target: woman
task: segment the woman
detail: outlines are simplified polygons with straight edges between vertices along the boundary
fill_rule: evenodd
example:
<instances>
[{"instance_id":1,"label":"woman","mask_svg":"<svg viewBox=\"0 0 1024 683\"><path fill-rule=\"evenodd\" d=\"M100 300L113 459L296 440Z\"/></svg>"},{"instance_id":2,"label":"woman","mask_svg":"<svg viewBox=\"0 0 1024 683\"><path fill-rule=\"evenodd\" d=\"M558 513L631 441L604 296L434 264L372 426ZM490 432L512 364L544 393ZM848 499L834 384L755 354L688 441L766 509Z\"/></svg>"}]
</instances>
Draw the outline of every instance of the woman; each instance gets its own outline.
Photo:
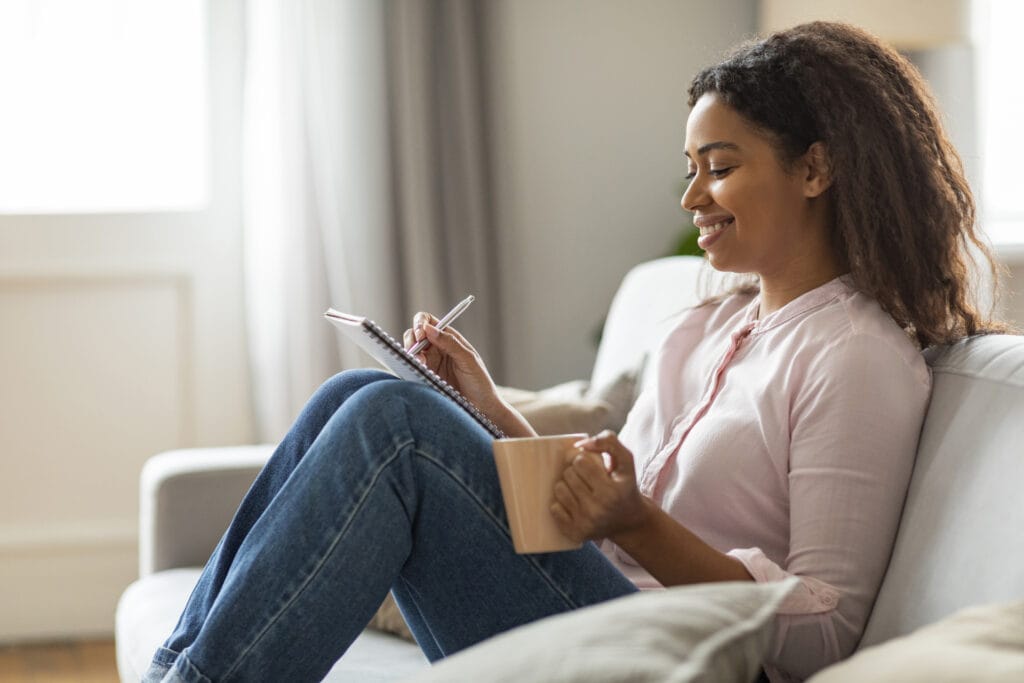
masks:
<instances>
[{"instance_id":1,"label":"woman","mask_svg":"<svg viewBox=\"0 0 1024 683\"><path fill-rule=\"evenodd\" d=\"M512 550L487 432L434 391L372 371L344 372L318 389L255 483L211 558L174 632L157 654L146 680L316 680L324 675L368 621L390 588L423 650L432 661L523 623L648 588L700 582L800 577L799 587L779 609L775 642L764 669L772 680L801 679L851 652L861 634L891 551L930 388L930 376L918 349L995 328L978 314L969 298L968 246L989 255L975 234L972 196L919 75L900 55L859 30L839 24L813 22L743 46L725 61L698 74L691 86L685 151L692 180L681 202L701 231L700 242L715 269L757 275L758 291L734 293L689 310L658 351L656 379L638 401L622 431L589 437L555 489L552 511L564 532L593 542L574 552L519 556ZM510 435L532 435L530 425L500 398L479 356L456 330L437 331L433 317L418 313L404 344L429 339L425 359Z\"/></svg>"}]
</instances>

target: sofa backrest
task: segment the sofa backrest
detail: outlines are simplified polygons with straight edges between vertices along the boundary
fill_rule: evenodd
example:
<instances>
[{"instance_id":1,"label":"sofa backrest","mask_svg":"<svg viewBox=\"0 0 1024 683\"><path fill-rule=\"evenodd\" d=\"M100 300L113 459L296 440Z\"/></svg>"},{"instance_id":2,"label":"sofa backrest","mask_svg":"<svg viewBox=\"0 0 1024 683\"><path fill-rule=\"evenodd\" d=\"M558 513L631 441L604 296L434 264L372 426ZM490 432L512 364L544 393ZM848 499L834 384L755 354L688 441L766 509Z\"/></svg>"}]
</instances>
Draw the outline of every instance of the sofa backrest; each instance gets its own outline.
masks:
<instances>
[{"instance_id":1,"label":"sofa backrest","mask_svg":"<svg viewBox=\"0 0 1024 683\"><path fill-rule=\"evenodd\" d=\"M938 620L965 606L1024 598L1024 336L994 335L973 338L927 354L933 373L933 391L918 450L917 458L891 560L860 647L882 642Z\"/></svg>"},{"instance_id":2,"label":"sofa backrest","mask_svg":"<svg viewBox=\"0 0 1024 683\"><path fill-rule=\"evenodd\" d=\"M589 386L597 388L609 386L624 373L632 373L642 368L648 356L656 347L685 309L699 302L699 275L707 267L703 258L690 256L676 256L649 261L634 267L625 276L610 305Z\"/></svg>"}]
</instances>

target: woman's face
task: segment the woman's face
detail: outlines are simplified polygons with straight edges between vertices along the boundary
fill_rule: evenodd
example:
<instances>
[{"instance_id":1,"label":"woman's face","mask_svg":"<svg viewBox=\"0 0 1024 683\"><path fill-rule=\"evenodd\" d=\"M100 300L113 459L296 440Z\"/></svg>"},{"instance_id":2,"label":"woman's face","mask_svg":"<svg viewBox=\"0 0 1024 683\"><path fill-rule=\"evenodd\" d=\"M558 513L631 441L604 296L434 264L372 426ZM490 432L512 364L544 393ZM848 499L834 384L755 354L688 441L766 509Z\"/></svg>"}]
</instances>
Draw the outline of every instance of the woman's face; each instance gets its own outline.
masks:
<instances>
[{"instance_id":1,"label":"woman's face","mask_svg":"<svg viewBox=\"0 0 1024 683\"><path fill-rule=\"evenodd\" d=\"M712 267L724 271L760 274L762 280L783 278L798 269L794 263L812 257L819 248L821 236L807 234L821 226L811 225L805 174L784 169L770 140L750 126L743 117L714 94L705 94L696 103L687 121L686 140L689 186L682 198L682 208L693 213L693 222L700 231L699 246L706 251Z\"/></svg>"}]
</instances>

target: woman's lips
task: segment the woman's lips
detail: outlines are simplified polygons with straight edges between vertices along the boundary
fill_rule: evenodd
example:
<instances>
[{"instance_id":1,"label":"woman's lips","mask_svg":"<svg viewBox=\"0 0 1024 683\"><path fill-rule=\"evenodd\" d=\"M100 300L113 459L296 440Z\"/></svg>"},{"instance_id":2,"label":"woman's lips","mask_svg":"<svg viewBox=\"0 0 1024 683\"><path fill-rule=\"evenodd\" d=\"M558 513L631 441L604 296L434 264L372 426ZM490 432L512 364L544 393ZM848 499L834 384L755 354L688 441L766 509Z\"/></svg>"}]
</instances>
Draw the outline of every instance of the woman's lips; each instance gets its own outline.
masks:
<instances>
[{"instance_id":1,"label":"woman's lips","mask_svg":"<svg viewBox=\"0 0 1024 683\"><path fill-rule=\"evenodd\" d=\"M734 223L734 218L725 218L713 224L699 227L700 236L698 239L698 245L701 249L706 250L715 242L719 239L724 231Z\"/></svg>"}]
</instances>

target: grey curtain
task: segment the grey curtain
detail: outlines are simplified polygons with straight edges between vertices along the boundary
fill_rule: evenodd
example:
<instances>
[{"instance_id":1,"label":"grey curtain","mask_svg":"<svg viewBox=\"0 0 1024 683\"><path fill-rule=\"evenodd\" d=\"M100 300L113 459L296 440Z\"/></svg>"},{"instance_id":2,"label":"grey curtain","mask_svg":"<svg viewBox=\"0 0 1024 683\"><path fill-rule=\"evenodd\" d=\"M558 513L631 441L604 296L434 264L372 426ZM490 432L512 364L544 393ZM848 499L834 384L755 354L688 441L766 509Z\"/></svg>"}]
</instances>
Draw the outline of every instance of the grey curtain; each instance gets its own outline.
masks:
<instances>
[{"instance_id":1,"label":"grey curtain","mask_svg":"<svg viewBox=\"0 0 1024 683\"><path fill-rule=\"evenodd\" d=\"M371 317L398 337L418 309L441 314L471 292L478 300L457 323L500 379L503 364L499 291L488 152L486 73L486 3L463 0L247 0L246 93L243 116L246 289L253 397L260 440L279 440L316 386L337 370L374 364L320 317L328 306Z\"/></svg>"},{"instance_id":2,"label":"grey curtain","mask_svg":"<svg viewBox=\"0 0 1024 683\"><path fill-rule=\"evenodd\" d=\"M390 137L395 229L401 256L401 307L409 314L421 309L441 314L471 292L478 300L455 325L468 337L497 376L502 374L503 360L499 274L490 177L486 43L487 3L470 0L391 0L385 11Z\"/></svg>"}]
</instances>

